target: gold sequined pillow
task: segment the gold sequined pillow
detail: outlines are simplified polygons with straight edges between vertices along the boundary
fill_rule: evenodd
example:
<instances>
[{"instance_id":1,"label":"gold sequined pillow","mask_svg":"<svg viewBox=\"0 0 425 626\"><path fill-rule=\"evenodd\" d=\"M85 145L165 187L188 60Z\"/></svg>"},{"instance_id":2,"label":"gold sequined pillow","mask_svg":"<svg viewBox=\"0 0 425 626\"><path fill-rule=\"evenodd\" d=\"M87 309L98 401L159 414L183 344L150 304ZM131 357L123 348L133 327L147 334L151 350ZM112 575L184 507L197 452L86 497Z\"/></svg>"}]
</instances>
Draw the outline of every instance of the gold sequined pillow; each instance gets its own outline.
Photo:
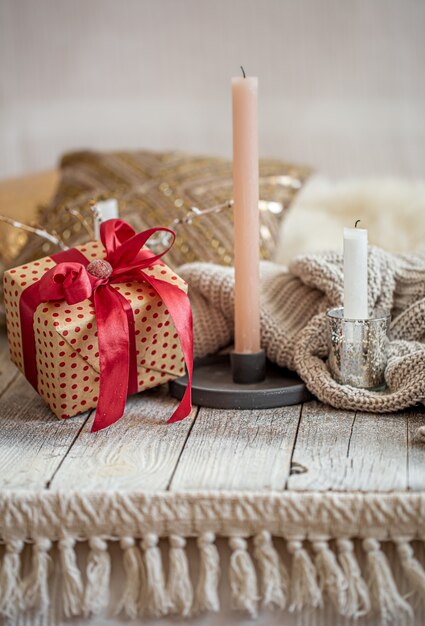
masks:
<instances>
[{"instance_id":1,"label":"gold sequined pillow","mask_svg":"<svg viewBox=\"0 0 425 626\"><path fill-rule=\"evenodd\" d=\"M50 206L41 211L39 222L50 232L54 229L69 246L81 241L84 235L81 222L69 213L69 209L78 209L86 220L90 220L89 201L115 197L119 200L120 215L138 231L155 226L173 227L177 235L176 243L167 256L167 263L173 266L198 260L228 265L233 263L233 213L229 203L232 197L232 162L219 158L196 156L175 152L159 153L147 151L101 153L85 151L67 154L60 160L61 177L58 189ZM272 160L261 160L260 165L260 200L261 256L264 260L272 258L278 234L280 222L295 195L311 172L309 168ZM200 214L204 209L210 212Z\"/></svg>"}]
</instances>

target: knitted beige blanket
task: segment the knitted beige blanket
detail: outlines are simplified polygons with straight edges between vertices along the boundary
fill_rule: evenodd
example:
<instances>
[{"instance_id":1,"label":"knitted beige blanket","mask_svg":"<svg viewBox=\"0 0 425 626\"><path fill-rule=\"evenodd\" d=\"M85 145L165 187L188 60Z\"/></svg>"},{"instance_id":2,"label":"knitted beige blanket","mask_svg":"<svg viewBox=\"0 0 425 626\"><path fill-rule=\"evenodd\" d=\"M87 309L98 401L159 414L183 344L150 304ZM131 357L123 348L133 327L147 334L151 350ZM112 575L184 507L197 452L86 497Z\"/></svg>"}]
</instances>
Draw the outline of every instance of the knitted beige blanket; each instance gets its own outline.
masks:
<instances>
[{"instance_id":1,"label":"knitted beige blanket","mask_svg":"<svg viewBox=\"0 0 425 626\"><path fill-rule=\"evenodd\" d=\"M343 305L343 264L341 255L334 252L297 257L287 269L280 265L266 262L261 265L261 323L262 345L271 361L296 371L313 394L322 401L338 408L362 410L380 413L396 411L423 401L425 397L425 252L413 255L394 255L377 248L369 248L369 308L391 311L389 359L385 375L388 388L382 392L374 392L337 384L332 378L326 363L328 351L327 339L326 312L329 308ZM195 338L195 356L203 356L215 352L231 343L233 334L234 281L232 269L209 264L195 263L180 267L180 274L189 284L189 294L193 305Z\"/></svg>"}]
</instances>

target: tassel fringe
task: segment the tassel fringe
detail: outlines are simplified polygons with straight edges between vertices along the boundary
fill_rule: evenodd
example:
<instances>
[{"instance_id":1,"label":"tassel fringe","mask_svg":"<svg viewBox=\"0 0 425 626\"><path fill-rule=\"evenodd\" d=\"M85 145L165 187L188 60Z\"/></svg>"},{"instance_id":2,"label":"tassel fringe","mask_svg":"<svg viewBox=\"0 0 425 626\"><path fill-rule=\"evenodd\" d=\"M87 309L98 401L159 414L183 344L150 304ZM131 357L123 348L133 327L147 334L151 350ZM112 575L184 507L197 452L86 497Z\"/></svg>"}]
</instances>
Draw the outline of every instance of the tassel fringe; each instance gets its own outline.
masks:
<instances>
[{"instance_id":1,"label":"tassel fringe","mask_svg":"<svg viewBox=\"0 0 425 626\"><path fill-rule=\"evenodd\" d=\"M398 553L405 576L412 587L412 591L417 593L420 598L425 599L425 570L419 562L414 556L414 552L412 547L407 540L400 540L396 542Z\"/></svg>"},{"instance_id":2,"label":"tassel fringe","mask_svg":"<svg viewBox=\"0 0 425 626\"><path fill-rule=\"evenodd\" d=\"M413 613L409 604L403 599L398 590L391 572L390 566L386 557L380 547L380 543L375 539L372 538L363 540L363 547L366 552L368 565L369 585L372 605L380 614L382 624L398 623L406 617L413 618Z\"/></svg>"},{"instance_id":3,"label":"tassel fringe","mask_svg":"<svg viewBox=\"0 0 425 626\"><path fill-rule=\"evenodd\" d=\"M197 543L200 555L200 569L196 593L196 597L194 611L195 613L208 612L218 612L220 609L220 605L218 589L220 576L220 560L218 551L215 545L215 535L211 532L205 532L198 538Z\"/></svg>"},{"instance_id":4,"label":"tassel fringe","mask_svg":"<svg viewBox=\"0 0 425 626\"><path fill-rule=\"evenodd\" d=\"M257 582L255 568L247 549L247 541L239 537L232 537L229 541L229 545L232 551L230 562L230 582L232 601L232 607L237 610L247 611L251 617L257 617L257 604L258 600L257 587Z\"/></svg>"},{"instance_id":5,"label":"tassel fringe","mask_svg":"<svg viewBox=\"0 0 425 626\"><path fill-rule=\"evenodd\" d=\"M123 613L131 619L136 619L141 609L141 600L144 596L145 576L144 566L142 556L136 544L136 540L131 537L125 537L120 540L120 546L123 552L123 566L125 574L125 588L116 610L116 614Z\"/></svg>"},{"instance_id":6,"label":"tassel fringe","mask_svg":"<svg viewBox=\"0 0 425 626\"><path fill-rule=\"evenodd\" d=\"M2 566L0 572L0 615L6 618L12 619L16 617L23 608L22 584L20 579L21 555L24 546L24 542L20 540L12 540L6 544L5 549Z\"/></svg>"},{"instance_id":7,"label":"tassel fringe","mask_svg":"<svg viewBox=\"0 0 425 626\"><path fill-rule=\"evenodd\" d=\"M304 547L302 541L296 540L288 541L288 550L292 556L291 585L291 604L289 608L291 612L296 611L300 611L306 608L318 608L322 606L322 594L317 579L317 574L316 569L308 553Z\"/></svg>"},{"instance_id":8,"label":"tassel fringe","mask_svg":"<svg viewBox=\"0 0 425 626\"><path fill-rule=\"evenodd\" d=\"M41 615L45 615L49 607L49 589L48 585L49 571L48 572L50 558L48 554L52 546L52 542L46 538L40 538L33 544L32 566L32 570L28 577L23 582L23 593L25 609L37 609Z\"/></svg>"},{"instance_id":9,"label":"tassel fringe","mask_svg":"<svg viewBox=\"0 0 425 626\"><path fill-rule=\"evenodd\" d=\"M81 612L83 596L83 585L81 573L77 565L75 550L75 539L71 537L65 537L59 541L58 545L62 572L62 589L63 609L66 617L78 616Z\"/></svg>"},{"instance_id":10,"label":"tassel fringe","mask_svg":"<svg viewBox=\"0 0 425 626\"><path fill-rule=\"evenodd\" d=\"M144 553L144 557L146 576L146 591L143 610L149 615L159 617L167 614L169 605L165 585L161 554L158 544L158 535L149 532L144 538L142 542L142 546Z\"/></svg>"},{"instance_id":11,"label":"tassel fringe","mask_svg":"<svg viewBox=\"0 0 425 626\"><path fill-rule=\"evenodd\" d=\"M407 600L414 592L418 598L425 599L425 567L415 556L410 537L392 538L408 589L407 599L401 595L394 580L390 564L377 538L365 538L356 546L366 555L364 573L360 567L351 538L339 538L334 541L294 538L285 541L291 564L290 577L284 566L275 541L269 531L264 529L253 537L252 545L246 538L236 536L229 539L230 550L229 579L233 608L247 612L252 618L257 616L259 603L266 609L297 611L322 607L326 597L340 615L351 620L369 614L373 609L379 613L381 624L404 623L405 619L413 617L413 610ZM168 578L165 577L158 534L146 533L139 542L131 535L119 538L125 576L121 596L116 611L135 621L143 614L158 617L174 614L186 619L195 613L219 611L220 558L214 533L207 531L196 538L200 563L194 592L193 587L194 577L189 567L186 537L172 533L168 538ZM52 542L44 537L34 539L30 573L22 579L21 575L24 540L11 538L5 543L0 570L0 616L16 622L23 611L32 610L34 615L46 616L49 608L49 570ZM111 564L107 541L99 536L88 538L89 550L85 578L76 557L76 538L64 535L57 544L62 576L63 611L66 617L98 615L108 607Z\"/></svg>"},{"instance_id":12,"label":"tassel fringe","mask_svg":"<svg viewBox=\"0 0 425 626\"><path fill-rule=\"evenodd\" d=\"M347 583L347 588L345 616L356 619L368 613L371 607L368 588L362 576L361 571L354 553L354 546L352 541L348 539L339 539L336 543L339 555L339 561Z\"/></svg>"},{"instance_id":13,"label":"tassel fringe","mask_svg":"<svg viewBox=\"0 0 425 626\"><path fill-rule=\"evenodd\" d=\"M348 585L346 579L342 570L338 564L335 555L329 547L327 541L322 540L313 542L313 549L316 554L315 560L316 568L319 577L320 585L322 592L327 594L331 602L341 615L346 614L347 594Z\"/></svg>"},{"instance_id":14,"label":"tassel fringe","mask_svg":"<svg viewBox=\"0 0 425 626\"><path fill-rule=\"evenodd\" d=\"M109 605L109 586L111 565L107 542L103 539L99 537L93 537L89 539L90 552L88 556L86 576L86 584L84 602L84 615L98 615Z\"/></svg>"},{"instance_id":15,"label":"tassel fringe","mask_svg":"<svg viewBox=\"0 0 425 626\"><path fill-rule=\"evenodd\" d=\"M170 546L169 559L169 571L168 588L169 608L170 612L184 617L188 616L192 607L193 599L193 592L189 572L189 568L185 549L186 545L186 541L183 537L176 535L171 535L169 539Z\"/></svg>"},{"instance_id":16,"label":"tassel fringe","mask_svg":"<svg viewBox=\"0 0 425 626\"><path fill-rule=\"evenodd\" d=\"M288 573L281 562L277 553L273 545L271 534L264 530L255 537L254 542L255 548L254 553L257 560L261 574L261 589L262 603L265 608L273 609L274 608L284 609L287 603L289 580Z\"/></svg>"}]
</instances>

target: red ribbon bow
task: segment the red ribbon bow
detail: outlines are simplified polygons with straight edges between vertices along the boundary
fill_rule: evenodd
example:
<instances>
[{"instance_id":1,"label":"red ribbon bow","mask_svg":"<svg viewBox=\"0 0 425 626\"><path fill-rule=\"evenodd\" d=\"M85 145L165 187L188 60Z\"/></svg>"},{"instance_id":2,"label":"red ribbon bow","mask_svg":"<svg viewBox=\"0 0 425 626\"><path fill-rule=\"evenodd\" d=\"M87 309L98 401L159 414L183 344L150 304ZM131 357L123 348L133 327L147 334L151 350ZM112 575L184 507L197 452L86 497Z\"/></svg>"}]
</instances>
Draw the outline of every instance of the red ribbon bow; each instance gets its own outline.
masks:
<instances>
[{"instance_id":1,"label":"red ribbon bow","mask_svg":"<svg viewBox=\"0 0 425 626\"><path fill-rule=\"evenodd\" d=\"M46 301L64 300L69 304L75 304L90 298L94 303L98 335L100 371L99 399L92 431L100 430L116 422L123 414L127 396L138 391L137 368L133 311L126 298L114 288L112 284L135 281L148 283L162 299L170 314L178 334L188 373L188 385L181 402L167 423L179 421L191 412L191 388L193 364L193 336L191 307L187 294L175 285L148 275L142 270L157 263L174 243L175 235L173 231L161 228L153 228L138 234L123 220L109 220L101 224L101 239L106 251L106 260L110 265L110 271L99 277L90 273L87 268L89 261L76 248L51 256L59 264L46 272L40 280L26 289L21 296L20 309L25 375L37 390L37 374L33 317L38 305ZM162 254L154 255L149 249L142 249L151 236L161 231L170 233L173 238L169 247Z\"/></svg>"}]
</instances>

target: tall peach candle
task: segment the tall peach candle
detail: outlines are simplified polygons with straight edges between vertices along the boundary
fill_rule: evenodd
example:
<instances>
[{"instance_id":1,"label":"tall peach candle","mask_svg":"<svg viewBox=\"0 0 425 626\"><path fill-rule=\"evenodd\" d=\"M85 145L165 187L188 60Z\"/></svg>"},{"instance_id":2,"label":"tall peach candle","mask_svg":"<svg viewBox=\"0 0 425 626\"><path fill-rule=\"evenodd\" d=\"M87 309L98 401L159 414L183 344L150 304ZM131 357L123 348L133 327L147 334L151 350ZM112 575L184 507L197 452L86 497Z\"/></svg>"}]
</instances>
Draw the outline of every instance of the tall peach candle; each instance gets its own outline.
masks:
<instances>
[{"instance_id":1,"label":"tall peach candle","mask_svg":"<svg viewBox=\"0 0 425 626\"><path fill-rule=\"evenodd\" d=\"M254 77L243 77L232 78L233 128L233 187L234 209L234 255L235 277L235 342L234 349L236 353L255 353L260 351L260 289L259 266L259 176L258 135L258 79Z\"/></svg>"}]
</instances>

